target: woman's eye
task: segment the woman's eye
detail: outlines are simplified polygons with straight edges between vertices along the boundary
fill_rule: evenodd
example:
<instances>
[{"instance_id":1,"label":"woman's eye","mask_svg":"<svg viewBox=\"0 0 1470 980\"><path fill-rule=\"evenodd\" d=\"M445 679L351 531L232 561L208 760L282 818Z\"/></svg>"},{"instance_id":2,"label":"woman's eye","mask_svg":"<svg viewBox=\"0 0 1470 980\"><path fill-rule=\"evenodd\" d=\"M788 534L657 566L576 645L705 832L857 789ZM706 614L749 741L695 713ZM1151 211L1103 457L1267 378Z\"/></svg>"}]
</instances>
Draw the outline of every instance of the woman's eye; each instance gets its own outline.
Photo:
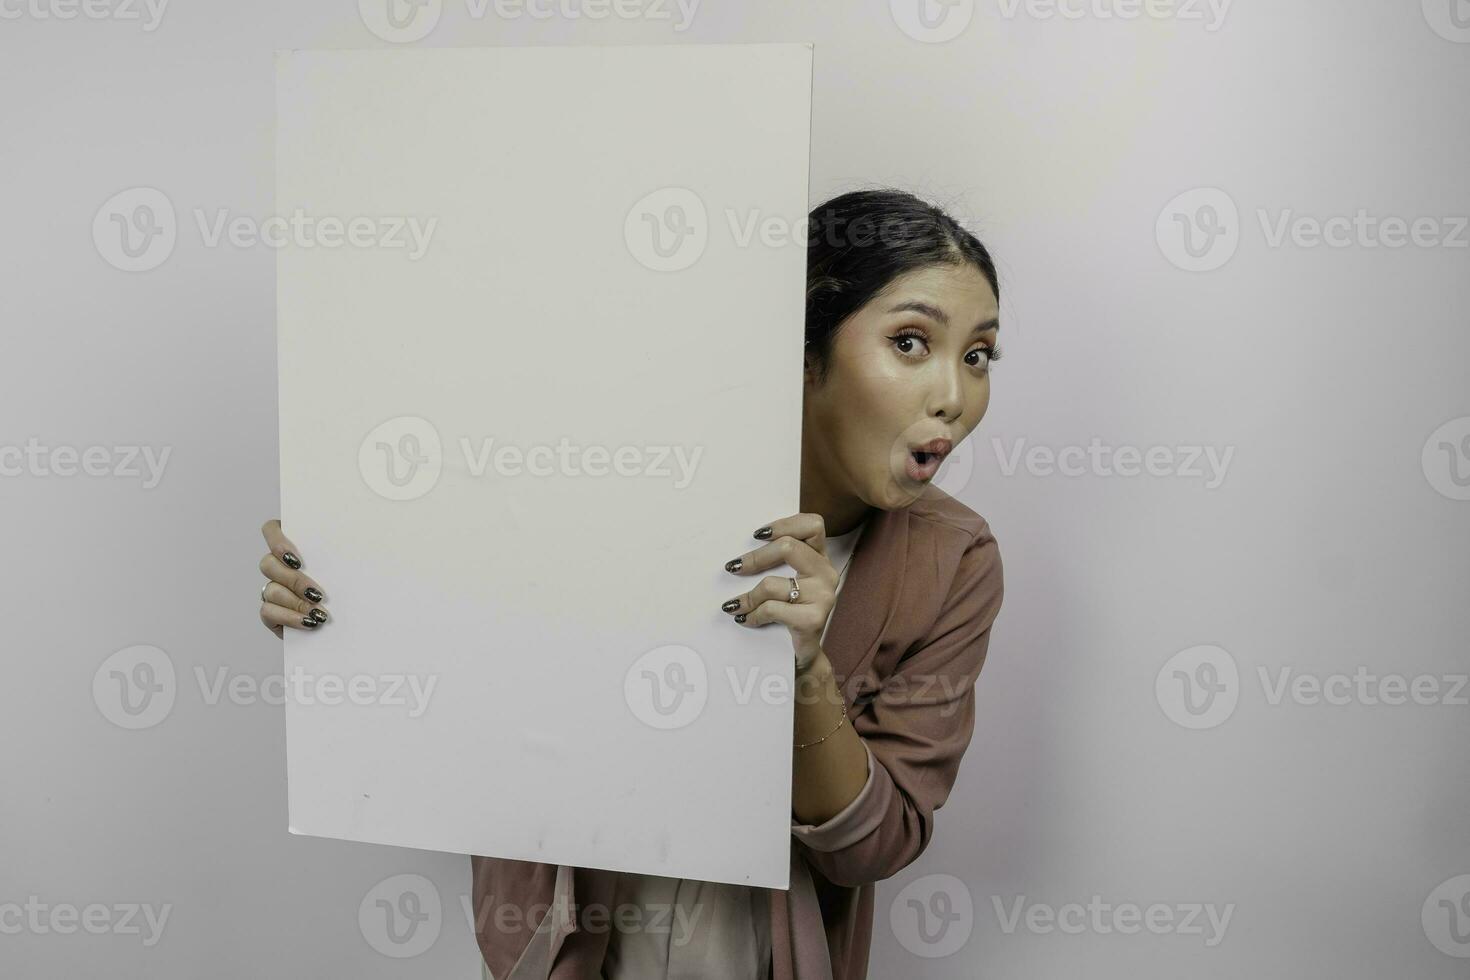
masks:
<instances>
[{"instance_id":1,"label":"woman's eye","mask_svg":"<svg viewBox=\"0 0 1470 980\"><path fill-rule=\"evenodd\" d=\"M988 371L989 365L1000 358L1000 348L996 347L981 347L973 349L965 355L966 363L972 366L984 366Z\"/></svg>"},{"instance_id":2,"label":"woman's eye","mask_svg":"<svg viewBox=\"0 0 1470 980\"><path fill-rule=\"evenodd\" d=\"M917 347L922 346L923 352L927 352L927 342L920 336L913 334L903 334L889 338L901 353L908 357L920 356L914 352Z\"/></svg>"}]
</instances>

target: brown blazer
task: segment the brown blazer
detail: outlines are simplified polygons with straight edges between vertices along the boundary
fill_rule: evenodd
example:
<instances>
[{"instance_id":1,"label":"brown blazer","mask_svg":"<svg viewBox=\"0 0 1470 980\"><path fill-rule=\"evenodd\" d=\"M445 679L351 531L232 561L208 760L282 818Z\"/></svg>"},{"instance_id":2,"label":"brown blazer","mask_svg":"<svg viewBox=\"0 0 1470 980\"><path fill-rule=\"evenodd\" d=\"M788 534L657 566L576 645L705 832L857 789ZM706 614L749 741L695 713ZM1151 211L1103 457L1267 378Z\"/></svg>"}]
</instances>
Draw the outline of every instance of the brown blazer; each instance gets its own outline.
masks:
<instances>
[{"instance_id":1,"label":"brown blazer","mask_svg":"<svg viewBox=\"0 0 1470 980\"><path fill-rule=\"evenodd\" d=\"M859 540L830 620L824 648L849 704L849 718L868 749L869 778L860 796L832 821L816 827L793 822L790 890L769 889L774 980L859 980L866 977L874 914L874 883L899 873L923 852L935 832L935 813L946 801L975 726L974 684L986 657L991 629L1003 602L1003 571L997 543L985 518L932 485L908 508L874 513ZM517 960L544 962L528 972L558 980L600 980L617 872L471 856L477 942L495 980L509 980ZM590 908L599 910L583 924L574 914ZM521 911L518 917L504 915L506 907Z\"/></svg>"}]
</instances>

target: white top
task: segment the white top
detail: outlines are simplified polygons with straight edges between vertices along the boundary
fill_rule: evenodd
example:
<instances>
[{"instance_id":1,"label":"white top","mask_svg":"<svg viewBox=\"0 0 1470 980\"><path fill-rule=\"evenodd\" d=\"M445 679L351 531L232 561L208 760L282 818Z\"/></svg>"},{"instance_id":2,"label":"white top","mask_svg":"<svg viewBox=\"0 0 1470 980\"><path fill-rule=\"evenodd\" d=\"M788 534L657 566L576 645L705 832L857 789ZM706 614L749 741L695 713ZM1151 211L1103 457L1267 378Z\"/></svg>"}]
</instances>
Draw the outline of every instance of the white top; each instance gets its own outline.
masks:
<instances>
[{"instance_id":1,"label":"white top","mask_svg":"<svg viewBox=\"0 0 1470 980\"><path fill-rule=\"evenodd\" d=\"M608 947L603 966L604 980L770 980L769 897L764 888L623 872L619 874ZM838 592L845 581L848 564L866 522L852 531L826 540L826 556L839 571ZM615 927L619 921L633 923L626 932Z\"/></svg>"}]
</instances>

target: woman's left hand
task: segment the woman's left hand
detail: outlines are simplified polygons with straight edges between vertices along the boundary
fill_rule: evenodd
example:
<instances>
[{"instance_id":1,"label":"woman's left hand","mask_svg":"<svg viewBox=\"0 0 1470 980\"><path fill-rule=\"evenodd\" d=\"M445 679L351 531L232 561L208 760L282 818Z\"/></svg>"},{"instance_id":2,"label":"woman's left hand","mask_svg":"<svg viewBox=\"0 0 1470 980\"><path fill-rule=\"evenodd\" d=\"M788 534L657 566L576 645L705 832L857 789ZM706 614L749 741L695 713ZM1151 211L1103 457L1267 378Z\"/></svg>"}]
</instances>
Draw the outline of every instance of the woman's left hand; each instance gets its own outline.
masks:
<instances>
[{"instance_id":1,"label":"woman's left hand","mask_svg":"<svg viewBox=\"0 0 1470 980\"><path fill-rule=\"evenodd\" d=\"M825 524L821 515L800 513L773 522L754 533L755 537L769 540L767 544L725 563L726 570L737 575L751 575L784 564L795 570L798 598L791 601L792 578L782 576L765 576L749 591L727 601L722 607L738 623L748 627L757 627L772 623L784 624L789 629L795 653L797 674L805 671L822 656L820 640L834 605L839 573L825 555Z\"/></svg>"}]
</instances>

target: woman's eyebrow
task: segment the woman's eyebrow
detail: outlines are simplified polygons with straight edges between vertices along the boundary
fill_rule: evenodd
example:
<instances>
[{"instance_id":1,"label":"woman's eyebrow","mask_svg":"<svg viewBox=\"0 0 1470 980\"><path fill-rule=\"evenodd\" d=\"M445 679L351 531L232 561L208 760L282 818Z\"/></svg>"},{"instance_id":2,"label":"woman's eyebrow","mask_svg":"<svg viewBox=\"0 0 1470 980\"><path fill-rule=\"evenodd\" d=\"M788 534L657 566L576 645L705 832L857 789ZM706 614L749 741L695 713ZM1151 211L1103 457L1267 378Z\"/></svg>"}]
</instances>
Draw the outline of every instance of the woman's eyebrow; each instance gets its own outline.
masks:
<instances>
[{"instance_id":1,"label":"woman's eyebrow","mask_svg":"<svg viewBox=\"0 0 1470 980\"><path fill-rule=\"evenodd\" d=\"M916 312L929 317L947 327L951 324L948 315L941 309L931 304L916 299L899 303L889 308L888 313L903 312ZM998 318L992 318L977 325L971 332L973 334L984 333L999 327Z\"/></svg>"}]
</instances>

